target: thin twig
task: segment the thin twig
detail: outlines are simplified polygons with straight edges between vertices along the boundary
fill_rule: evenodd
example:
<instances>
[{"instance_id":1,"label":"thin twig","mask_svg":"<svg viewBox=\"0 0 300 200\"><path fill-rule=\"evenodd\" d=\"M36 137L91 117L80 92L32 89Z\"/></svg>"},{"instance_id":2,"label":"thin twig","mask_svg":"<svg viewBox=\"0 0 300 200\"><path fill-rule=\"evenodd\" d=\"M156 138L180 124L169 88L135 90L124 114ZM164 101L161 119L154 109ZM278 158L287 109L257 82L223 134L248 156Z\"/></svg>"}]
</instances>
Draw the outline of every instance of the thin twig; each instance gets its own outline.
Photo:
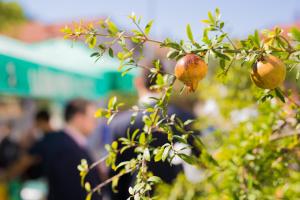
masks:
<instances>
[{"instance_id":1,"label":"thin twig","mask_svg":"<svg viewBox=\"0 0 300 200\"><path fill-rule=\"evenodd\" d=\"M101 163L105 161L108 157L108 155L105 156L99 160L93 163L89 168L89 170L93 169L94 168Z\"/></svg>"},{"instance_id":2,"label":"thin twig","mask_svg":"<svg viewBox=\"0 0 300 200\"><path fill-rule=\"evenodd\" d=\"M290 132L282 134L278 133L270 136L270 141L274 141L288 137L290 137L300 135L300 130L297 131L299 132Z\"/></svg>"},{"instance_id":3,"label":"thin twig","mask_svg":"<svg viewBox=\"0 0 300 200\"><path fill-rule=\"evenodd\" d=\"M283 91L282 90L283 95L291 102L296 106L299 108L300 108L300 103L297 102L287 94Z\"/></svg>"},{"instance_id":4,"label":"thin twig","mask_svg":"<svg viewBox=\"0 0 300 200\"><path fill-rule=\"evenodd\" d=\"M98 185L94 188L93 189L91 192L92 193L94 193L101 189L101 188L105 186L111 182L114 180L112 179L118 178L128 173L132 172L132 168L131 170L128 170L124 172L119 172L121 173L117 174L110 178Z\"/></svg>"},{"instance_id":5,"label":"thin twig","mask_svg":"<svg viewBox=\"0 0 300 200\"><path fill-rule=\"evenodd\" d=\"M231 43L232 47L236 50L237 48L234 44L233 42L227 34L226 35L226 39ZM225 34L225 32L221 29L219 29L222 34Z\"/></svg>"}]
</instances>

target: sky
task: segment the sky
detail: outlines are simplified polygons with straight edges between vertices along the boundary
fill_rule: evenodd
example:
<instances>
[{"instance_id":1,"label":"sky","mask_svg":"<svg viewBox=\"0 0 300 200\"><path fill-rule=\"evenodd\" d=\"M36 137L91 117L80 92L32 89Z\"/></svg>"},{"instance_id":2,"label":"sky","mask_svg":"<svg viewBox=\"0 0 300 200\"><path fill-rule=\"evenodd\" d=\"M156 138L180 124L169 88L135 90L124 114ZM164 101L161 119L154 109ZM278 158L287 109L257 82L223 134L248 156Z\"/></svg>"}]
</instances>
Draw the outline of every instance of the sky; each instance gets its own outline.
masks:
<instances>
[{"instance_id":1,"label":"sky","mask_svg":"<svg viewBox=\"0 0 300 200\"><path fill-rule=\"evenodd\" d=\"M17 0L24 9L27 16L34 20L46 23L57 23L73 21L93 19L103 16L108 16L112 19L119 25L125 28L129 28L130 20L126 17L133 12L137 15L143 16L145 22L154 19L154 23L152 31L153 37L159 38L169 36L175 39L182 38L186 38L185 31L186 24L191 24L192 29L196 38L201 38L201 32L204 26L199 20L206 19L208 11L213 11L216 7L220 8L222 14L222 18L225 22L225 30L229 32L233 37L244 37L255 29L271 28L276 25L289 25L300 20L300 0ZM10 2L15 0L6 0Z\"/></svg>"}]
</instances>

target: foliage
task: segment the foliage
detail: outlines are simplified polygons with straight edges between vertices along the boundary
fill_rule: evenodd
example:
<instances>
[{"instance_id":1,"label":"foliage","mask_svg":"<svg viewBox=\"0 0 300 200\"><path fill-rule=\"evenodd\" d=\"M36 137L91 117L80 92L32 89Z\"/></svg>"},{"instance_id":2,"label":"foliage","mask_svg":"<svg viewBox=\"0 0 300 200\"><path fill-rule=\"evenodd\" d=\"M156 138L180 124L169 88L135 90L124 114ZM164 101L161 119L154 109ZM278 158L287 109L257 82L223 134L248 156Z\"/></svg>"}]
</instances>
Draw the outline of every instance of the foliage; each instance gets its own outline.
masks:
<instances>
[{"instance_id":1,"label":"foliage","mask_svg":"<svg viewBox=\"0 0 300 200\"><path fill-rule=\"evenodd\" d=\"M127 173L137 172L136 184L129 188L130 199L152 199L156 198L171 199L259 199L292 198L299 197L298 183L299 175L298 141L299 129L299 104L285 91L281 87L273 90L261 90L250 85L249 78L249 69L266 55L271 54L281 59L291 71L296 71L296 80L299 76L299 33L298 29L293 29L289 37L284 36L281 29L267 30L260 33L256 31L243 40L233 41L224 30L225 23L220 19L220 12L217 8L214 13L209 12L206 20L201 21L208 25L203 31L202 41L195 41L191 26L187 24L186 31L189 41L181 40L177 42L169 38L162 41L151 39L149 35L154 21L143 24L140 18L133 13L129 17L135 28L129 32L121 30L109 19L100 21L96 28L93 24L86 26L77 23L74 29L67 27L63 28L66 38L76 39L83 39L92 48L96 50L91 56L99 60L105 52L112 57L117 57L120 61L119 69L124 75L133 68L142 68L151 71L150 78L156 77L156 84L153 88L162 92L161 98L153 98L155 105L142 108L134 105L131 109L133 113L131 122L133 124L138 113L142 113L144 125L143 130L128 130L127 137L121 138L106 146L108 156L87 168L85 162L79 168L83 176L100 162L105 161L108 166L115 170L121 169L119 173L92 189L87 185L88 198L108 183L117 184L118 178ZM227 97L220 97L227 101L228 109L223 111L225 120L230 114L230 109L234 109L233 98L239 99L239 106L254 105L258 110L258 116L234 126L230 126L226 130L220 129L216 144L212 149L192 131L186 128L192 121L183 122L175 115L168 116L167 111L170 98L173 94L173 87L177 79L172 73L163 73L160 60L154 60L151 66L141 65L143 47L147 43L154 43L169 49L168 58L175 61L189 53L195 54L205 61L209 67L213 63L219 68L214 70L221 79L227 79L224 83L233 86ZM189 164L205 170L205 177L196 187L192 184L186 182L183 177L179 177L179 181L175 183L174 188L186 183L193 186L189 187L182 187L177 197L171 188L164 187L157 197L152 197L150 191L160 182L160 178L152 175L148 170L147 164L150 160L157 161L171 162L174 158L179 158ZM108 118L108 123L119 113L121 105L114 96L109 100L108 108L99 109L95 116ZM152 135L154 130L159 130L168 136L168 142L160 147L151 147ZM116 163L116 156L133 147L137 154L136 158L120 163ZM201 155L188 154L181 150L197 148ZM174 143L182 143L186 146L179 150L174 147ZM181 135L175 135L173 129L178 131ZM187 143L188 139L192 139L194 144ZM260 103L254 104L257 99ZM292 119L292 123L287 119Z\"/></svg>"},{"instance_id":2,"label":"foliage","mask_svg":"<svg viewBox=\"0 0 300 200\"><path fill-rule=\"evenodd\" d=\"M1 32L5 32L7 31L6 29L18 23L25 21L26 18L25 17L23 11L19 5L17 3L13 2L0 2L0 30Z\"/></svg>"}]
</instances>

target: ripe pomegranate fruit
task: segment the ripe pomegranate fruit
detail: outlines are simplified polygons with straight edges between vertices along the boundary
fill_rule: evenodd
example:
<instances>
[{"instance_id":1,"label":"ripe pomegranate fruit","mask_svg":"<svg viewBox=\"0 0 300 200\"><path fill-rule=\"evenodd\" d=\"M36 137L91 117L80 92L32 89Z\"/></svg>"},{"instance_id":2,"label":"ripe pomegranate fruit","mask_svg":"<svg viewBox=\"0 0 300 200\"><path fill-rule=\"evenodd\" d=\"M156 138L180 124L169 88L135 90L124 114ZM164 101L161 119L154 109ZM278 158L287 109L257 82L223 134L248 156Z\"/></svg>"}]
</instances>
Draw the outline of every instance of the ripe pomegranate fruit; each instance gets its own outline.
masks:
<instances>
[{"instance_id":1,"label":"ripe pomegranate fruit","mask_svg":"<svg viewBox=\"0 0 300 200\"><path fill-rule=\"evenodd\" d=\"M198 83L198 82L204 78L207 73L208 68L206 63L198 56L194 54L188 54L186 55L177 61L175 68L175 76L181 81L188 87L189 91L193 92L197 89Z\"/></svg>"},{"instance_id":2,"label":"ripe pomegranate fruit","mask_svg":"<svg viewBox=\"0 0 300 200\"><path fill-rule=\"evenodd\" d=\"M255 84L257 86L264 89L274 89L282 84L285 79L286 73L286 67L284 63L278 58L272 55L269 55L265 56L253 66L252 70L251 75L250 74L252 80Z\"/></svg>"}]
</instances>

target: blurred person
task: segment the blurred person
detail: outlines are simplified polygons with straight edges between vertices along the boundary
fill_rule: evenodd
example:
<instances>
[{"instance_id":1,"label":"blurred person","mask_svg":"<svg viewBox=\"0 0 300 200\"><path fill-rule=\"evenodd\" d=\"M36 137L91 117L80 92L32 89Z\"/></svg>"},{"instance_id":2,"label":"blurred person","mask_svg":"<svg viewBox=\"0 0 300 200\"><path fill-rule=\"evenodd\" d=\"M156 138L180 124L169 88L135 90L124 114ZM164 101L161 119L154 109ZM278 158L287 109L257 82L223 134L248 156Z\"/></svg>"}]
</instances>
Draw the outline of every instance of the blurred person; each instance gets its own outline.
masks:
<instances>
[{"instance_id":1,"label":"blurred person","mask_svg":"<svg viewBox=\"0 0 300 200\"><path fill-rule=\"evenodd\" d=\"M39 130L37 131L41 132L40 136L46 135L47 134L53 132L53 128L51 127L50 120L50 114L48 110L42 109L37 112L35 116L35 127Z\"/></svg>"},{"instance_id":2,"label":"blurred person","mask_svg":"<svg viewBox=\"0 0 300 200\"><path fill-rule=\"evenodd\" d=\"M39 164L42 168L42 175L48 180L49 189L48 200L80 200L85 199L86 194L85 190L81 187L80 176L77 167L80 163L82 159L86 159L89 164L91 164L92 160L87 150L87 139L88 137L96 127L96 120L94 114L97 108L90 102L83 99L75 99L66 104L64 116L66 123L64 130L45 135L44 138L34 145L29 151L27 155L22 157L22 159L11 168L6 174L6 178L11 178L21 174L32 165ZM98 170L93 168L89 173L85 179L93 186L95 186L101 182ZM102 199L100 195L94 194L92 198L94 200Z\"/></svg>"},{"instance_id":3,"label":"blurred person","mask_svg":"<svg viewBox=\"0 0 300 200\"><path fill-rule=\"evenodd\" d=\"M50 122L51 117L49 111L46 109L42 109L37 111L34 117L34 126L32 131L31 129L31 133L25 135L23 139L22 138L23 142L22 148L28 148L24 150L34 151L33 150L38 147L43 140L47 140L49 134L53 133L54 132ZM38 178L42 175L43 171L43 167L38 162L33 164L29 168L23 175L23 178L28 179L33 179Z\"/></svg>"},{"instance_id":4,"label":"blurred person","mask_svg":"<svg viewBox=\"0 0 300 200\"><path fill-rule=\"evenodd\" d=\"M4 169L8 167L12 163L16 160L18 159L20 152L20 147L16 142L12 140L11 136L13 124L10 121L0 126L0 168Z\"/></svg>"},{"instance_id":5,"label":"blurred person","mask_svg":"<svg viewBox=\"0 0 300 200\"><path fill-rule=\"evenodd\" d=\"M159 98L161 95L160 91L152 90L151 87L156 84L156 78L150 80L149 76L150 74L149 70L142 70L141 75L135 79L135 86L137 90L138 96L138 102L141 107L146 104L148 105L152 105L155 103L151 97ZM126 133L128 128L132 131L138 129L143 130L144 123L142 120L142 113L138 114L134 124L132 126L130 122L131 120L132 111L127 111L117 115L115 119L111 121L110 129L111 133L116 141L119 137L126 137ZM153 172L154 176L159 176L163 181L167 183L171 183L176 177L179 172L182 171L182 165L171 165L166 162L149 162L147 166L148 166L149 171ZM117 193L111 191L112 199L115 200L126 200L129 196L128 189L134 181L134 177L130 174L126 174L119 179L118 187L116 187ZM168 115L177 114L175 115L184 121L189 119L193 119L194 117L191 113L187 113L178 107L174 105L168 105ZM153 132L153 138L155 138L151 144L156 147L165 144L168 140L166 134L162 134L158 132ZM118 155L117 159L117 163L129 160L135 156L133 149L130 149ZM112 170L111 170L110 177L118 173Z\"/></svg>"}]
</instances>

